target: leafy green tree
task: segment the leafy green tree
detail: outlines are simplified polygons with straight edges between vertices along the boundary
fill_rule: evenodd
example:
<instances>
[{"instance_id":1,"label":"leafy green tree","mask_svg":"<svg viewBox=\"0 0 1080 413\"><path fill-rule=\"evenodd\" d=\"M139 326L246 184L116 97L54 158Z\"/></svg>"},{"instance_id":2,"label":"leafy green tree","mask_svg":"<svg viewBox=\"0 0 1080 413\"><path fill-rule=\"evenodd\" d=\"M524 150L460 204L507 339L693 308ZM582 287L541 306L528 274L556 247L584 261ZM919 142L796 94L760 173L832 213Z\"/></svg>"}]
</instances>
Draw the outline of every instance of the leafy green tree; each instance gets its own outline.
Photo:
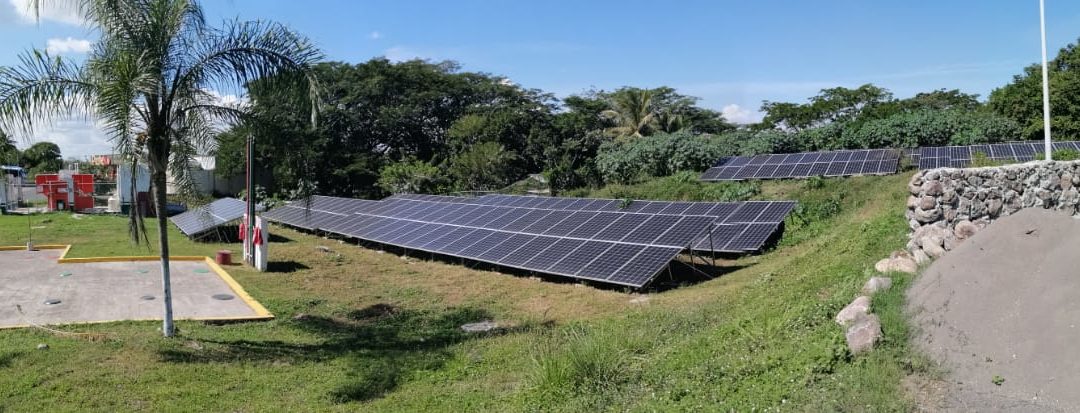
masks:
<instances>
[{"instance_id":1,"label":"leafy green tree","mask_svg":"<svg viewBox=\"0 0 1080 413\"><path fill-rule=\"evenodd\" d=\"M407 160L386 165L382 168L378 185L391 194L411 194L434 193L440 192L444 184L444 179L438 167L422 161L414 160Z\"/></svg>"},{"instance_id":2,"label":"leafy green tree","mask_svg":"<svg viewBox=\"0 0 1080 413\"><path fill-rule=\"evenodd\" d=\"M246 127L256 139L256 162L272 168L274 179L271 191L284 194L301 185L314 188L321 194L377 199L386 193L378 183L383 167L394 162L413 159L442 166L459 153L480 142L497 142L520 156L520 162L511 165L518 171L543 169L546 149L554 145L548 125L555 109L550 95L512 85L500 78L485 74L462 72L455 62L428 62L419 60L396 63L380 58L358 64L326 63L317 65L315 70L322 89L318 127L313 129L301 109L304 95L287 90L264 90L255 85L251 88L254 115ZM230 133L219 136L218 162L223 173L242 170L244 145L227 142L240 139Z\"/></svg>"},{"instance_id":3,"label":"leafy green tree","mask_svg":"<svg viewBox=\"0 0 1080 413\"><path fill-rule=\"evenodd\" d=\"M59 146L51 142L37 142L29 147L21 153L21 164L26 168L29 175L34 176L43 173L57 173L63 166L63 162Z\"/></svg>"},{"instance_id":4,"label":"leafy green tree","mask_svg":"<svg viewBox=\"0 0 1080 413\"><path fill-rule=\"evenodd\" d=\"M1055 138L1066 139L1080 139L1080 47L1075 43L1071 43L1060 50L1057 56L1048 62L1051 117L1051 129ZM1037 139L1043 137L1042 90L1041 65L1033 64L1023 69L1023 73L1015 76L1012 82L991 92L987 104L993 111L1013 119L1022 126L1022 136L1027 139Z\"/></svg>"},{"instance_id":5,"label":"leafy green tree","mask_svg":"<svg viewBox=\"0 0 1080 413\"><path fill-rule=\"evenodd\" d=\"M15 165L19 163L21 155L17 147L13 138L12 138L1 130L0 131L0 164L5 165Z\"/></svg>"},{"instance_id":6,"label":"leafy green tree","mask_svg":"<svg viewBox=\"0 0 1080 413\"><path fill-rule=\"evenodd\" d=\"M511 183L516 176L508 173L509 166L518 159L517 154L511 151L507 151L501 144L494 142L484 142L475 145L451 159L449 171L454 178L459 189L470 191L482 191L499 189Z\"/></svg>"},{"instance_id":7,"label":"leafy green tree","mask_svg":"<svg viewBox=\"0 0 1080 413\"><path fill-rule=\"evenodd\" d=\"M278 24L266 22L230 22L221 29L207 25L201 6L193 0L79 0L69 2L99 37L84 66L34 50L23 56L20 67L0 67L0 121L29 131L40 121L68 115L73 110L85 108L103 122L119 152L131 158L144 156L150 169L157 215L165 313L162 334L173 336L166 199L166 170L182 181L188 171L189 155L212 142L214 121L239 119L244 115L239 109L219 105L208 90L218 88L238 90L250 82L265 78L263 86L269 88L285 84L314 93L309 67L321 54L304 38ZM139 218L133 218L132 236L140 237ZM39 11L42 1L32 0L32 8Z\"/></svg>"},{"instance_id":8,"label":"leafy green tree","mask_svg":"<svg viewBox=\"0 0 1080 413\"><path fill-rule=\"evenodd\" d=\"M854 89L842 87L824 89L817 95L810 98L808 103L804 104L764 101L760 110L765 113L760 127L768 129L777 129L796 132L835 122L845 122L857 119L865 112L872 112L876 107L892 100L892 95L888 90L870 84L866 84Z\"/></svg>"}]
</instances>

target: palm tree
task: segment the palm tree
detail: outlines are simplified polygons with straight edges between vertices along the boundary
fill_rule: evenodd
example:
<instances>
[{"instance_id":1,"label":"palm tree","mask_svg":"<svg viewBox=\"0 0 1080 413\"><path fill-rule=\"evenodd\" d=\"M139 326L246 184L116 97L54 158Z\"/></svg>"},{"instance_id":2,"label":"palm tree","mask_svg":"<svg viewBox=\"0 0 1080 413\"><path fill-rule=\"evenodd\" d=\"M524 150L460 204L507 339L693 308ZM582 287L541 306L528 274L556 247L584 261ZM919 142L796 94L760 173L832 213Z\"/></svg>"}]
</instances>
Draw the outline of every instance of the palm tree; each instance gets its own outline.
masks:
<instances>
[{"instance_id":1,"label":"palm tree","mask_svg":"<svg viewBox=\"0 0 1080 413\"><path fill-rule=\"evenodd\" d=\"M653 91L645 89L633 88L627 88L617 91L610 96L611 109L603 111L601 115L616 124L607 130L610 135L620 138L631 137L641 137L650 133L656 126L656 115L652 103Z\"/></svg>"},{"instance_id":2,"label":"palm tree","mask_svg":"<svg viewBox=\"0 0 1080 413\"><path fill-rule=\"evenodd\" d=\"M195 150L213 145L213 132L218 122L239 121L244 115L240 108L223 106L211 90L239 91L252 82L281 87L294 87L311 97L314 122L314 82L311 67L322 55L307 39L273 22L231 22L220 28L208 27L201 7L196 0L72 0L63 5L78 11L99 38L82 66L34 49L24 54L18 67L0 67L0 126L13 126L28 134L41 124L82 110L103 122L115 147L129 158L144 158L150 170L158 228L164 301L164 336L174 335L172 315L166 208L166 171L183 180L187 174L189 157ZM30 0L30 8L39 13L46 0ZM144 139L137 138L138 132L145 132ZM138 241L140 231L131 230Z\"/></svg>"}]
</instances>

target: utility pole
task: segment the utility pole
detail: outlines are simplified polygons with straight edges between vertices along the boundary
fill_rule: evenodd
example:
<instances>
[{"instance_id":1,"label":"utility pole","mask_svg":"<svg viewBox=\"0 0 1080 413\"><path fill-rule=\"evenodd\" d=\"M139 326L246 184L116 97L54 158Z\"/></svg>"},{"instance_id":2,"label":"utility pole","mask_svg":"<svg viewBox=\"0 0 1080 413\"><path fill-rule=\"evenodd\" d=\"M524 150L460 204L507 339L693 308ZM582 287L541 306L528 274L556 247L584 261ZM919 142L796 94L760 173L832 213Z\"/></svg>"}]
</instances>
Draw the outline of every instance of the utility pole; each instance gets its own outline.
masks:
<instances>
[{"instance_id":1,"label":"utility pole","mask_svg":"<svg viewBox=\"0 0 1080 413\"><path fill-rule=\"evenodd\" d=\"M1051 125L1050 103L1049 94L1048 71L1046 37L1044 0L1040 0L1040 21L1041 37L1042 59L1042 81L1044 132L1044 140L1045 160L1052 160Z\"/></svg>"}]
</instances>

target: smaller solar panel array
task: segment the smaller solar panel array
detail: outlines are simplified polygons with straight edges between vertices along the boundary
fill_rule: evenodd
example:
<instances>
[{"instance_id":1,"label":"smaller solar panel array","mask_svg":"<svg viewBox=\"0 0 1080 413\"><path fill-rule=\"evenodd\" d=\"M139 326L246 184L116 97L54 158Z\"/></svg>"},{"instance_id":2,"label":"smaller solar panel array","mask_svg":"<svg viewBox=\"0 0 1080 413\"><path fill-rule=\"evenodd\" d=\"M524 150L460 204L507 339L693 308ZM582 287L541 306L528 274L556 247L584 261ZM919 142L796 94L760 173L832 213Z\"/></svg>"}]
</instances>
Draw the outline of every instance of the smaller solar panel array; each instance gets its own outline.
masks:
<instances>
[{"instance_id":1,"label":"smaller solar panel array","mask_svg":"<svg viewBox=\"0 0 1080 413\"><path fill-rule=\"evenodd\" d=\"M889 149L871 149L867 150L846 150L784 154L767 154L752 156L738 156L721 158L716 164L701 175L700 179L704 181L729 181L757 179L802 178L817 176L879 175L896 173L899 163L900 152Z\"/></svg>"},{"instance_id":2,"label":"smaller solar panel array","mask_svg":"<svg viewBox=\"0 0 1080 413\"><path fill-rule=\"evenodd\" d=\"M246 211L246 202L233 198L222 198L205 205L200 206L170 218L171 222L178 227L181 232L190 237L203 233L221 225L240 219Z\"/></svg>"},{"instance_id":3,"label":"smaller solar panel array","mask_svg":"<svg viewBox=\"0 0 1080 413\"><path fill-rule=\"evenodd\" d=\"M989 160L1012 162L1025 162L1035 160L1037 155L1044 153L1044 143L1040 141L1032 141L1028 142L1015 142L961 146L927 147L919 148L918 164L920 169L929 169L946 167L953 168L963 168L970 167L977 154L983 154ZM1052 142L1053 150L1071 149L1080 151L1080 142L1072 141L1063 141L1061 142Z\"/></svg>"}]
</instances>

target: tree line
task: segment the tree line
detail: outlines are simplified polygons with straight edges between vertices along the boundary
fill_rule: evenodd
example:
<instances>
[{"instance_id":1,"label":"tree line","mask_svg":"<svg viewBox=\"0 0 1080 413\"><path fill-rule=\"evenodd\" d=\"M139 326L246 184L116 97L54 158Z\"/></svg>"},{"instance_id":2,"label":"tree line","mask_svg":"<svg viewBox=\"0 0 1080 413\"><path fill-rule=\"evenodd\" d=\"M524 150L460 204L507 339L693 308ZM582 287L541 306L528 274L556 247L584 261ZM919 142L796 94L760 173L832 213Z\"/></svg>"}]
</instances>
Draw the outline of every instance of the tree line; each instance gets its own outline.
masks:
<instances>
[{"instance_id":1,"label":"tree line","mask_svg":"<svg viewBox=\"0 0 1080 413\"><path fill-rule=\"evenodd\" d=\"M15 166L20 166L26 169L29 176L34 176L40 173L54 173L60 170L63 165L60 149L57 144L50 142L37 142L23 150L19 150L14 139L0 130L0 165Z\"/></svg>"},{"instance_id":2,"label":"tree line","mask_svg":"<svg viewBox=\"0 0 1080 413\"><path fill-rule=\"evenodd\" d=\"M532 173L543 173L554 191L578 187L632 182L643 177L705 168L720 156L841 149L958 145L1037 138L1042 134L1039 67L1033 64L981 102L977 95L944 89L927 91L908 98L896 98L889 90L872 84L824 89L804 102L762 102L763 121L747 126L727 122L719 112L700 106L698 100L669 87L593 90L559 99L541 90L525 88L496 75L464 71L454 62L411 61L395 63L380 57L360 64L324 63L314 67L320 86L317 121L312 127L305 97L286 90L249 85L252 110L247 121L217 136L218 171L227 174L243 171L245 137L256 137L256 162L269 170L274 178L270 190L286 198L306 193L372 198L403 192L433 193L498 190ZM1061 140L1080 136L1080 105L1074 102L1080 88L1080 50L1069 44L1051 63L1051 99L1054 109L1053 126Z\"/></svg>"}]
</instances>

